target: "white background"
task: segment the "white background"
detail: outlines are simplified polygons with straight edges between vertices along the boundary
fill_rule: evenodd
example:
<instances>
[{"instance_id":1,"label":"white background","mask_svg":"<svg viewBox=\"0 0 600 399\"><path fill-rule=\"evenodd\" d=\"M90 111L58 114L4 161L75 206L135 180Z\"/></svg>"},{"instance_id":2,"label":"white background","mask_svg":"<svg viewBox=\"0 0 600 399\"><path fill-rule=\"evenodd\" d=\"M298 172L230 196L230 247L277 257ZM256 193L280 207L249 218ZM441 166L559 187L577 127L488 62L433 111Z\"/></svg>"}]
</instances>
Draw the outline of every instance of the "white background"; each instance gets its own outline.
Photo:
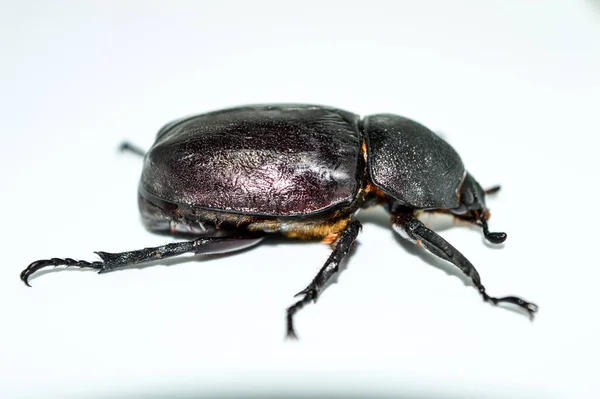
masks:
<instances>
[{"instance_id":1,"label":"white background","mask_svg":"<svg viewBox=\"0 0 600 399\"><path fill-rule=\"evenodd\" d=\"M590 398L599 396L598 245L598 136L600 132L600 3L590 0L529 2L513 1L307 2L76 2L2 2L0 16L1 207L3 216L0 271L0 398L50 398L334 397L469 398ZM33 260L57 256L96 260L92 250L121 251L163 244L171 239L144 231L137 214L136 191L141 159L115 151L124 138L148 149L162 124L179 117L243 103L306 102L333 105L362 114L391 112L411 117L438 131L459 151L468 169L485 186L501 183L504 190L487 202L493 213L491 228L509 233L501 249L485 244L478 229L436 224L436 228L477 266L490 295L519 295L541 306L536 320L485 304L454 268L398 240L388 228L386 215L379 209L360 214L365 226L357 247L338 281L296 318L300 342L284 341L284 311L321 266L330 252L320 243L276 243L224 258L190 259L98 276L92 271L59 271L39 274L27 289L17 276Z\"/></svg>"}]
</instances>

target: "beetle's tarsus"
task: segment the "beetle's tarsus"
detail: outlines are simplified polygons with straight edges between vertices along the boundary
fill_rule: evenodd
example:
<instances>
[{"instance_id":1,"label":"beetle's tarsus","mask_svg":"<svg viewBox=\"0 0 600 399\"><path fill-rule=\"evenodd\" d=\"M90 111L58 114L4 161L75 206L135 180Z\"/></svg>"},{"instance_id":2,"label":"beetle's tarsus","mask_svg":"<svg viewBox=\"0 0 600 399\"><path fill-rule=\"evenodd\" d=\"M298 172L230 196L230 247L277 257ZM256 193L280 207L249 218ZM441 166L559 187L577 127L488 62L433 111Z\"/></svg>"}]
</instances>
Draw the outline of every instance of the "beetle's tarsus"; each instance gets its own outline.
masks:
<instances>
[{"instance_id":1,"label":"beetle's tarsus","mask_svg":"<svg viewBox=\"0 0 600 399\"><path fill-rule=\"evenodd\" d=\"M293 324L293 315L290 315L290 309L288 309L287 314L287 323L286 338L290 340L298 340L298 337L294 329Z\"/></svg>"},{"instance_id":2,"label":"beetle's tarsus","mask_svg":"<svg viewBox=\"0 0 600 399\"><path fill-rule=\"evenodd\" d=\"M539 308L536 304L526 301L518 297L513 296L509 296L500 298L491 297L485 293L485 291L482 286L483 291L479 290L482 292L483 297L486 302L490 302L495 305L502 303L506 303L510 304L515 305L527 312L532 321L534 317Z\"/></svg>"},{"instance_id":3,"label":"beetle's tarsus","mask_svg":"<svg viewBox=\"0 0 600 399\"><path fill-rule=\"evenodd\" d=\"M51 266L55 267L58 266L64 266L69 267L71 266L83 268L90 268L98 270L101 270L103 266L103 262L90 262L82 260L77 260L70 258L52 258L45 260L39 260L32 263L25 269L21 272L20 277L21 279L27 286L31 287L29 280L30 276L36 272L44 268Z\"/></svg>"},{"instance_id":4,"label":"beetle's tarsus","mask_svg":"<svg viewBox=\"0 0 600 399\"><path fill-rule=\"evenodd\" d=\"M288 308L286 312L287 314L286 320L287 324L287 330L286 337L292 339L298 339L298 338L293 325L293 318L295 314L307 304L310 302L310 298L308 296L304 296L304 297L293 305Z\"/></svg>"},{"instance_id":5,"label":"beetle's tarsus","mask_svg":"<svg viewBox=\"0 0 600 399\"><path fill-rule=\"evenodd\" d=\"M396 230L401 230L405 233L407 237L415 242L420 242L424 248L436 256L453 264L459 268L466 276L470 277L474 285L478 290L485 301L497 305L500 303L507 303L515 305L527 311L531 319L539 307L534 304L517 297L511 296L497 298L489 296L481 282L479 274L475 268L468 259L463 256L458 250L436 233L428 228L420 221L414 217L412 213L403 213L405 212L394 215L393 225Z\"/></svg>"}]
</instances>

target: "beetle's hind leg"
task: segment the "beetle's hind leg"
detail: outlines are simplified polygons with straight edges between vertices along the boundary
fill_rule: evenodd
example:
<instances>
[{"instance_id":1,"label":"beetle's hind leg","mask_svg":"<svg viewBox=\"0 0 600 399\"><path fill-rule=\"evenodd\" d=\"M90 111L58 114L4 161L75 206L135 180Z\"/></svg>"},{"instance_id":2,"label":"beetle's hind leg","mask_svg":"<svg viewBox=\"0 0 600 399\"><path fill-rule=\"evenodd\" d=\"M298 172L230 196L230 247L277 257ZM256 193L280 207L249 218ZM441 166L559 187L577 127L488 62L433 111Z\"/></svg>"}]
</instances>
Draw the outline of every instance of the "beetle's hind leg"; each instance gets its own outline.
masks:
<instances>
[{"instance_id":1,"label":"beetle's hind leg","mask_svg":"<svg viewBox=\"0 0 600 399\"><path fill-rule=\"evenodd\" d=\"M104 273L128 266L173 257L187 253L202 254L221 254L241 250L256 245L266 237L263 233L251 236L231 237L203 237L188 241L177 242L155 247L151 247L138 250L117 253L95 252L103 261L90 262L68 258L53 258L45 260L39 260L32 263L21 273L20 277L25 284L30 286L29 281L30 276L41 269L52 266L61 266L85 268L90 268L96 270L100 273Z\"/></svg>"},{"instance_id":2,"label":"beetle's hind leg","mask_svg":"<svg viewBox=\"0 0 600 399\"><path fill-rule=\"evenodd\" d=\"M525 310L532 319L538 309L537 305L526 301L518 297L510 296L498 298L489 296L481 282L479 274L471 262L467 259L455 248L435 232L427 228L422 222L415 218L412 211L407 211L403 213L395 213L393 220L393 227L402 237L414 243L420 243L423 247L436 256L453 264L459 268L464 274L471 278L472 282L482 296L485 301L497 305L501 303L506 303L515 305Z\"/></svg>"},{"instance_id":3,"label":"beetle's hind leg","mask_svg":"<svg viewBox=\"0 0 600 399\"><path fill-rule=\"evenodd\" d=\"M287 309L287 338L297 338L293 325L293 318L295 314L307 304L316 300L323 288L332 276L336 274L339 270L339 265L342 260L347 254L355 241L361 228L361 224L358 220L354 220L347 225L333 244L334 248L328 259L312 281L307 287L296 295L303 298Z\"/></svg>"}]
</instances>

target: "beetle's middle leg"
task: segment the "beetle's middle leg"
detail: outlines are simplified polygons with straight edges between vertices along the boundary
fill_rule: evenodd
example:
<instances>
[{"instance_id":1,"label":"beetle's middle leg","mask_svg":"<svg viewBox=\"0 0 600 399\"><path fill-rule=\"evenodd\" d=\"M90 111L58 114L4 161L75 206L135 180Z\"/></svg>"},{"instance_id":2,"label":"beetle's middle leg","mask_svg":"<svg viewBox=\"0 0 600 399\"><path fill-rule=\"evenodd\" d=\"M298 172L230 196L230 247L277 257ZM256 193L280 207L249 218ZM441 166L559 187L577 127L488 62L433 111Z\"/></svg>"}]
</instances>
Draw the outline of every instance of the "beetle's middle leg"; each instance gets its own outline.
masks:
<instances>
[{"instance_id":1,"label":"beetle's middle leg","mask_svg":"<svg viewBox=\"0 0 600 399\"><path fill-rule=\"evenodd\" d=\"M303 290L295 295L303 298L287 309L287 336L290 338L296 338L296 334L293 326L293 318L295 314L307 304L316 300L321 291L331 277L339 271L339 265L342 260L347 254L355 241L362 226L358 220L354 220L347 225L333 244L335 248L324 265L320 270L311 283Z\"/></svg>"},{"instance_id":2,"label":"beetle's middle leg","mask_svg":"<svg viewBox=\"0 0 600 399\"><path fill-rule=\"evenodd\" d=\"M95 252L103 261L90 262L68 258L54 258L36 261L30 264L20 275L21 279L29 286L29 277L41 269L52 266L63 266L95 269L100 273L104 273L128 266L173 257L187 253L202 254L221 254L241 250L257 244L265 238L264 233L251 236L231 237L203 237L192 240L172 243L160 246L118 253Z\"/></svg>"},{"instance_id":3,"label":"beetle's middle leg","mask_svg":"<svg viewBox=\"0 0 600 399\"><path fill-rule=\"evenodd\" d=\"M515 305L527 311L531 319L538 309L537 305L526 301L518 297L512 296L498 298L489 296L481 282L479 274L475 268L468 259L463 256L458 250L436 233L425 226L422 222L415 218L412 211L408 210L405 212L400 212L395 214L393 218L393 228L404 238L414 243L420 244L427 250L438 257L451 263L458 267L464 274L471 278L472 282L482 296L485 301L497 305L500 303L507 303Z\"/></svg>"}]
</instances>

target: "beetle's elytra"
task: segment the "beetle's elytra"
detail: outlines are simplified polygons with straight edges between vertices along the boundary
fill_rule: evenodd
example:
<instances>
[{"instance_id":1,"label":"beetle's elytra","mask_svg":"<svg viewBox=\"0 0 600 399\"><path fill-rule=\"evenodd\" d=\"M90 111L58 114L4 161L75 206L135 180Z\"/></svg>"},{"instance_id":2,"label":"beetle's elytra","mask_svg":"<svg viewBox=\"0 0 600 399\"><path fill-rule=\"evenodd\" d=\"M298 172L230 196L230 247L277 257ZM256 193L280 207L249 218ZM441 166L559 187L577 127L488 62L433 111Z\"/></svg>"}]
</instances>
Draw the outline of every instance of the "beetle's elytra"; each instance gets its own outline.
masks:
<instances>
[{"instance_id":1,"label":"beetle's elytra","mask_svg":"<svg viewBox=\"0 0 600 399\"><path fill-rule=\"evenodd\" d=\"M498 187L486 190L466 171L460 157L451 146L425 127L409 119L389 114L370 115L361 119L358 115L332 107L292 104L273 104L241 107L217 111L171 122L159 131L155 143L145 155L139 191L139 207L144 225L151 231L193 235L196 239L122 253L97 252L102 261L90 262L58 258L33 262L20 275L27 286L29 277L42 267L62 265L91 268L103 273L125 266L190 253L201 254L230 252L257 244L270 234L278 234L291 238L322 240L332 244L332 254L312 282L298 294L302 298L287 310L287 335L294 338L293 316L301 308L317 297L355 241L362 225L355 217L358 210L375 205L383 205L391 215L392 226L401 236L460 268L472 281L484 300L493 304L508 303L524 309L532 318L537 309L536 305L513 296L498 298L488 295L475 268L459 251L416 218L419 212L442 212L481 227L486 238L493 243L503 243L507 234L490 232L487 224L489 212L485 204L485 195L497 191Z\"/></svg>"}]
</instances>

